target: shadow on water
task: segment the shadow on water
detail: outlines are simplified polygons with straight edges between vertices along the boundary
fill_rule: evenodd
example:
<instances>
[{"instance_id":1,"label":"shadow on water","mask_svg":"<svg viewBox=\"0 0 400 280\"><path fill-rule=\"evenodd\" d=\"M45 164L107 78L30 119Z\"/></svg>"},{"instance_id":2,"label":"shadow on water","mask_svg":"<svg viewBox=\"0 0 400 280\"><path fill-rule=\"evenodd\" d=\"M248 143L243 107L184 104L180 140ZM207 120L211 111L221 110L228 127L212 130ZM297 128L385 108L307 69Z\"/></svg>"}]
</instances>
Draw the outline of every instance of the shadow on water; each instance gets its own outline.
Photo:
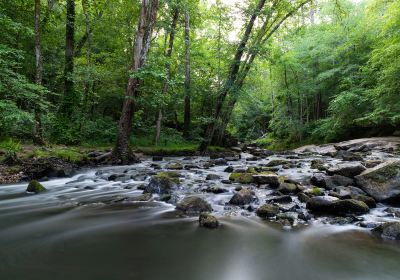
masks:
<instances>
[{"instance_id":1,"label":"shadow on water","mask_svg":"<svg viewBox=\"0 0 400 280\"><path fill-rule=\"evenodd\" d=\"M209 230L198 227L196 218L180 218L176 216L173 206L159 202L144 202L111 204L107 203L127 192L137 192L114 187L112 183L93 184L94 188L89 190L67 182L73 179L62 179L45 182L48 192L37 196L24 194L25 184L1 187L0 192L0 279L14 280L21 279L60 280L69 279L131 279L146 280L159 279L222 280L305 279L310 280L367 279L400 279L400 246L377 240L367 233L351 227L323 226L313 226L295 231L282 231L254 217L230 216L220 217L223 226L216 230Z\"/></svg>"}]
</instances>

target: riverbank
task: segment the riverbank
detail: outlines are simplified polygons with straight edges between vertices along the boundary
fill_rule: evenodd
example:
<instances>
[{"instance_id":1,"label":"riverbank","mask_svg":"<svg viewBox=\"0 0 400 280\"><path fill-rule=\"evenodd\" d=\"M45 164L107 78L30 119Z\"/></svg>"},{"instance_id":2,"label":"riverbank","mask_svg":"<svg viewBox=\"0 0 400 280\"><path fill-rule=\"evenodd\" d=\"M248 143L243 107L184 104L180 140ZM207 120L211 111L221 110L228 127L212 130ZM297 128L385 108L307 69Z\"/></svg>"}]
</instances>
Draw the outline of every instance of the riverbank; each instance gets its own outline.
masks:
<instances>
[{"instance_id":1,"label":"riverbank","mask_svg":"<svg viewBox=\"0 0 400 280\"><path fill-rule=\"evenodd\" d=\"M21 144L16 151L9 151L8 149L0 148L0 184L13 183L35 179L45 179L53 177L68 177L81 168L93 168L104 165L112 165L109 161L109 155L112 150L112 146L102 146L98 147L84 146L75 146L51 145L43 147L30 144ZM190 145L184 145L178 146L174 145L162 146L152 146L134 147L133 151L138 158L153 156L198 156L197 145L194 144ZM209 155L212 157L222 157L233 154L232 150L220 147L210 147ZM16 154L12 160L8 159L11 152Z\"/></svg>"}]
</instances>

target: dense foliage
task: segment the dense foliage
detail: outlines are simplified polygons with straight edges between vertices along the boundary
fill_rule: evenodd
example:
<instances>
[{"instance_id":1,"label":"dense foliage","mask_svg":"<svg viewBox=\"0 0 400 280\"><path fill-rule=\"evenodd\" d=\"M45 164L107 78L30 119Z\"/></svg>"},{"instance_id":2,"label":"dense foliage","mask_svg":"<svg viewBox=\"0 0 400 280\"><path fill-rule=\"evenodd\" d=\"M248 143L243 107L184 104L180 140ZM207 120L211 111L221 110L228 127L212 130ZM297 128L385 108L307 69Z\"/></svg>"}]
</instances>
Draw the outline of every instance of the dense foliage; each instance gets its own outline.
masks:
<instances>
[{"instance_id":1,"label":"dense foliage","mask_svg":"<svg viewBox=\"0 0 400 280\"><path fill-rule=\"evenodd\" d=\"M316 7L309 14L301 15L276 37L271 47L267 65L260 64L253 72L254 83L245 89L249 98L243 100L237 109L233 127L240 128L241 136L250 139L263 136L268 131L270 136L260 141L268 144L273 139L283 140L287 144L302 142L324 142L358 137L397 134L399 129L400 75L400 3L396 1L388 1L372 0L357 4L343 1L339 2L327 1ZM254 87L258 79L260 84ZM265 121L257 122L264 117ZM264 127L268 120L268 128ZM254 135L255 130L260 133Z\"/></svg>"},{"instance_id":2,"label":"dense foliage","mask_svg":"<svg viewBox=\"0 0 400 280\"><path fill-rule=\"evenodd\" d=\"M18 138L27 141L33 139L38 122L42 126L43 136L47 143L78 144L89 143L114 144L128 77L133 75L140 80L140 93L136 99L131 143L138 146L153 145L157 119L162 111L162 120L160 145L198 142L202 139L205 126L209 123L220 92L228 75L233 56L244 31L241 26L248 21L258 0L238 1L238 5L229 5L227 1L179 0L161 1L150 50L145 66L135 73L129 72L141 1L121 0L117 1L101 0L64 1L60 0L40 1L41 45L43 68L43 82L35 83L35 52L34 5L28 0L2 0L0 4L0 117L0 138ZM253 43L246 52L250 54L256 49L258 54L243 85L239 86L227 102L233 99L234 110L229 120L226 133L247 141L258 139L266 143L274 141L288 145L301 142L320 142L372 135L389 135L400 129L400 2L395 0L368 0L358 3L348 0L328 0L311 3L294 12L272 37L260 44L256 35L262 28L260 24L271 15L282 15L300 1L278 0L261 11L262 17L249 39ZM183 137L185 104L185 13L190 14L190 69L191 115L190 134ZM66 37L67 3L75 5L73 39L73 70L66 69ZM176 34L170 56L166 55L170 32ZM179 17L175 27L172 23L176 10Z\"/></svg>"}]
</instances>

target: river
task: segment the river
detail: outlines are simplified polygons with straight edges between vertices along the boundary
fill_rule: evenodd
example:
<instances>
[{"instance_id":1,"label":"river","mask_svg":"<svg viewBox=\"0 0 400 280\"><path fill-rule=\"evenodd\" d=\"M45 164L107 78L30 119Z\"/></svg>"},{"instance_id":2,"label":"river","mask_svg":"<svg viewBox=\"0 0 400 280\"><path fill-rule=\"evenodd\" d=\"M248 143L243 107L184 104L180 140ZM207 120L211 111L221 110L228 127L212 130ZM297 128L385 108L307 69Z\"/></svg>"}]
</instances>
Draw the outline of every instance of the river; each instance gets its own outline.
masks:
<instances>
[{"instance_id":1,"label":"river","mask_svg":"<svg viewBox=\"0 0 400 280\"><path fill-rule=\"evenodd\" d=\"M52 179L42 183L49 191L35 195L25 193L26 183L0 186L0 279L9 280L27 279L54 280L72 279L99 280L125 279L144 280L158 279L191 280L265 280L269 279L292 280L335 280L339 279L366 280L398 280L400 276L400 246L398 242L383 241L371 235L368 230L352 225L339 226L317 223L292 229L283 229L275 224L264 221L252 214L246 214L224 207L222 201L226 201L231 194L204 195L212 204L222 225L216 230L200 228L196 217L182 217L176 214L173 205L158 201L125 203L122 198L140 195L142 191L130 186L145 182L149 179L139 174L149 172L150 160L137 165L82 171L71 178ZM117 170L121 171L127 169L135 170L139 177L123 182L107 181L103 175ZM192 183L199 182L197 176L205 176L202 172L192 171L185 175ZM206 171L222 174L220 166Z\"/></svg>"}]
</instances>

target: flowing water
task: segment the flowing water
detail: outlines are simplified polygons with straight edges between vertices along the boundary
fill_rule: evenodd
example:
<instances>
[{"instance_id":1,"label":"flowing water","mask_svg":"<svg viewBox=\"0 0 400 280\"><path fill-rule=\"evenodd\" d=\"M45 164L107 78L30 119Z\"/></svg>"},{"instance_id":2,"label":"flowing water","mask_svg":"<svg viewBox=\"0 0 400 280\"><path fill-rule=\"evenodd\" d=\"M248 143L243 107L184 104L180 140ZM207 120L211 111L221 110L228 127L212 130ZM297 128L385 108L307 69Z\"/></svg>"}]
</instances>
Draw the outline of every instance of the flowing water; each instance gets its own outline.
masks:
<instances>
[{"instance_id":1,"label":"flowing water","mask_svg":"<svg viewBox=\"0 0 400 280\"><path fill-rule=\"evenodd\" d=\"M400 244L395 242L382 241L372 236L369 231L352 225L336 226L317 223L296 229L284 230L276 225L259 219L249 212L224 206L233 193L215 195L201 193L211 203L222 226L215 230L199 228L196 217L180 217L175 211L173 205L154 200L147 202L133 202L125 199L138 196L142 193L135 186L148 181L148 175L153 172L148 160L140 164L132 166L105 168L83 172L71 178L53 179L42 183L49 191L36 195L25 193L26 183L0 186L0 279L8 280L29 279L51 280L76 279L110 280L119 279L229 280L298 279L317 280L358 279L362 280L375 279L400 280ZM184 187L178 193L179 198L189 193L199 193L199 189L204 186L204 176L209 173L219 174L224 178L229 175L222 172L223 167L214 167L206 171L197 170L185 171ZM129 180L107 181L107 175L117 171L121 173L134 174ZM300 179L309 172L304 167L292 174ZM379 218L379 209L376 215L370 214L374 218ZM198 157L190 162L204 160Z\"/></svg>"}]
</instances>

